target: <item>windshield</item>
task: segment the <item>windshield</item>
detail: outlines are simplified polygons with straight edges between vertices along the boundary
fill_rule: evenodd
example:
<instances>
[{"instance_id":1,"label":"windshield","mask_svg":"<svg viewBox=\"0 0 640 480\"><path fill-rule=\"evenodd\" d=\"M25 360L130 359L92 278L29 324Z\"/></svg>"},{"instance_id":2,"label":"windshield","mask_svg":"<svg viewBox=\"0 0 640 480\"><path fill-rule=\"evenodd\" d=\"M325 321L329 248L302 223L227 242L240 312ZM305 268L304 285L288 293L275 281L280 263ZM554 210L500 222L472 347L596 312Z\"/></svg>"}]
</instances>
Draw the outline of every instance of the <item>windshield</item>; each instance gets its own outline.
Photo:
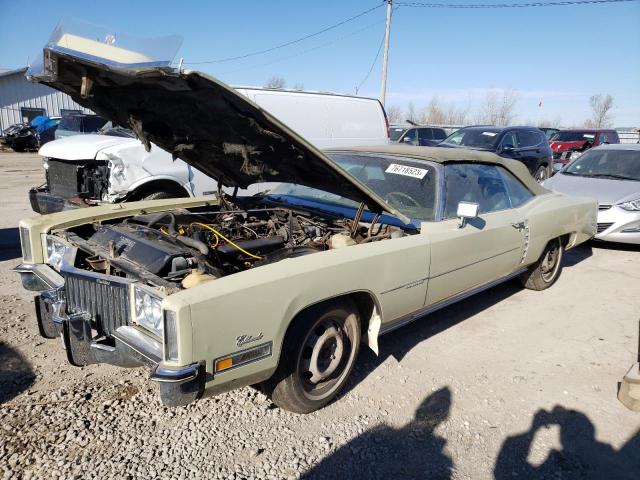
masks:
<instances>
[{"instance_id":1,"label":"windshield","mask_svg":"<svg viewBox=\"0 0 640 480\"><path fill-rule=\"evenodd\" d=\"M442 143L446 144L491 150L496 148L499 136L499 130L493 129L462 129L455 132L445 139Z\"/></svg>"},{"instance_id":2,"label":"windshield","mask_svg":"<svg viewBox=\"0 0 640 480\"><path fill-rule=\"evenodd\" d=\"M575 131L561 131L554 134L549 141L564 142L590 141L593 141L595 137L594 133Z\"/></svg>"},{"instance_id":3,"label":"windshield","mask_svg":"<svg viewBox=\"0 0 640 480\"><path fill-rule=\"evenodd\" d=\"M136 138L134 133L129 129L122 127L113 124L113 122L109 121L103 127L99 129L97 133L101 135L113 136L129 138Z\"/></svg>"},{"instance_id":4,"label":"windshield","mask_svg":"<svg viewBox=\"0 0 640 480\"><path fill-rule=\"evenodd\" d=\"M68 116L63 116L60 122L59 126L59 130L63 130L79 132L81 131L81 117L76 115L66 115Z\"/></svg>"},{"instance_id":5,"label":"windshield","mask_svg":"<svg viewBox=\"0 0 640 480\"><path fill-rule=\"evenodd\" d=\"M407 129L408 128L398 127L391 127L389 130L389 137L391 141L398 141L398 140Z\"/></svg>"},{"instance_id":6,"label":"windshield","mask_svg":"<svg viewBox=\"0 0 640 480\"><path fill-rule=\"evenodd\" d=\"M391 206L410 218L427 221L435 220L436 198L437 170L435 165L429 162L408 159L403 157L394 158L390 157L376 157L368 155L348 154L329 154L328 156L337 164L381 197ZM311 201L316 201L343 207L357 208L359 203L338 195L300 185L285 183L278 183L266 193L270 196L290 196Z\"/></svg>"},{"instance_id":7,"label":"windshield","mask_svg":"<svg viewBox=\"0 0 640 480\"><path fill-rule=\"evenodd\" d=\"M635 180L640 181L640 150L612 150L605 149L601 150L590 150L568 165L563 172L565 174L589 177L608 178L626 180Z\"/></svg>"}]
</instances>

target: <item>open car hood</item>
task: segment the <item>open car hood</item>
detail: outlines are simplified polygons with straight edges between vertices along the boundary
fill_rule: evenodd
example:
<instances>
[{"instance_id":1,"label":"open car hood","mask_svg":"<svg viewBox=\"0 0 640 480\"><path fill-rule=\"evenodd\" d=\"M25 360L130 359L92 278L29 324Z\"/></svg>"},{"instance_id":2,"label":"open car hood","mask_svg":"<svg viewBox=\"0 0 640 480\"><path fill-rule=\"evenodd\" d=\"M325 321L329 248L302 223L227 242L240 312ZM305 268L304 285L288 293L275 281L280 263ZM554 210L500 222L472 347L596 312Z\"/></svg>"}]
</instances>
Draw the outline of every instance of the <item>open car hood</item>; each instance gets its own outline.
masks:
<instances>
[{"instance_id":1,"label":"open car hood","mask_svg":"<svg viewBox=\"0 0 640 480\"><path fill-rule=\"evenodd\" d=\"M44 68L42 72L30 75L31 80L46 84L71 96L77 103L118 124L130 127L148 150L153 143L227 186L243 188L257 182L282 182L299 184L333 193L366 204L369 209L376 212L386 211L409 224L409 219L387 203L380 197L338 166L320 151L277 119L225 84L200 72L175 70L164 66L113 66L96 58L48 46L44 50Z\"/></svg>"}]
</instances>

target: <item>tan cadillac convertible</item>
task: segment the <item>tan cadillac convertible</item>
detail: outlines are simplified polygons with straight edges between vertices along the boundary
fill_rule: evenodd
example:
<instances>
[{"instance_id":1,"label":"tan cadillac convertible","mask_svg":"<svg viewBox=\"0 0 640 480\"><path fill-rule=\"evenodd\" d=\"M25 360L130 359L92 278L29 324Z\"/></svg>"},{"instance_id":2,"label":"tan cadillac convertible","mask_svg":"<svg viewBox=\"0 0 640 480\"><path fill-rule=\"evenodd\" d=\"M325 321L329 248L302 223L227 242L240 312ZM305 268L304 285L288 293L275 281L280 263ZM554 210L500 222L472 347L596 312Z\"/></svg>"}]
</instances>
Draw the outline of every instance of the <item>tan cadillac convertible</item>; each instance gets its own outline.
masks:
<instances>
[{"instance_id":1,"label":"tan cadillac convertible","mask_svg":"<svg viewBox=\"0 0 640 480\"><path fill-rule=\"evenodd\" d=\"M522 164L483 152L399 146L320 152L276 119L219 81L200 73L179 71L162 66L125 66L76 50L49 45L45 50L45 70L33 78L71 95L76 101L121 125L128 125L147 147L151 141L219 181L218 195L196 199L174 199L99 206L26 219L19 224L24 262L17 268L26 289L37 291L36 314L41 335L48 338L62 337L69 362L78 366L102 362L126 367L149 365L164 404L177 405L246 385L259 385L279 407L296 412L310 412L327 404L344 385L354 365L361 342L377 352L378 336L415 320L430 321L426 314L515 276L528 288L540 291L554 284L560 273L563 252L595 235L597 202L571 198L545 190L536 183ZM103 44L99 54L108 58L110 46Z\"/></svg>"}]
</instances>

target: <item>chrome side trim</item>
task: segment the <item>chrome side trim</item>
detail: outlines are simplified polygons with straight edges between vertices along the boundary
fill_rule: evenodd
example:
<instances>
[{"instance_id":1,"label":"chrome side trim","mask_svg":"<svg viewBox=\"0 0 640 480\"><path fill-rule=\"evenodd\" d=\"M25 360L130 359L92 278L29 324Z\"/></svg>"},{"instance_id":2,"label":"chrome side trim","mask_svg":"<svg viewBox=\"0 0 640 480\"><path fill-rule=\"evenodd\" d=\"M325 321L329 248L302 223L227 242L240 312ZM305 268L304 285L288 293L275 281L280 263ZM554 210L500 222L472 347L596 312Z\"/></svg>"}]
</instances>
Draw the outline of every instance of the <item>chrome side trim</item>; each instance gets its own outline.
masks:
<instances>
[{"instance_id":1,"label":"chrome side trim","mask_svg":"<svg viewBox=\"0 0 640 480\"><path fill-rule=\"evenodd\" d=\"M525 272L527 268L522 268L506 276L452 297L421 309L404 317L382 325L379 335L383 335L412 322L419 318L448 306L459 301L463 300L483 291L516 277Z\"/></svg>"}]
</instances>

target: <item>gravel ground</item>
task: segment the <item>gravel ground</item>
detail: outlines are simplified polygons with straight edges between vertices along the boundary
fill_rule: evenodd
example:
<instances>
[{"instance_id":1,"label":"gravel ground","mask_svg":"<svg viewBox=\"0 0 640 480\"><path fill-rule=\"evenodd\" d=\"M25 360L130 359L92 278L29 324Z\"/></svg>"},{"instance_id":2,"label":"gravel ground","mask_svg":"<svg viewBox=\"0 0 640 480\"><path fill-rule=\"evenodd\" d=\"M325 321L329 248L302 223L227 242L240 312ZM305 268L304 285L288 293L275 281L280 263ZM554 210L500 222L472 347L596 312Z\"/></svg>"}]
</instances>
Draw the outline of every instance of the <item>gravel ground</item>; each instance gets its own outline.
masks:
<instances>
[{"instance_id":1,"label":"gravel ground","mask_svg":"<svg viewBox=\"0 0 640 480\"><path fill-rule=\"evenodd\" d=\"M0 478L168 478L443 478L466 479L503 478L640 478L640 415L627 410L615 400L617 383L636 357L640 303L639 249L593 245L577 249L565 257L565 268L557 285L544 292L529 292L512 283L504 284L383 337L379 357L363 349L351 381L337 402L306 417L281 411L254 389L246 388L179 408L162 408L144 369L121 370L108 366L71 367L57 341L38 337L30 294L21 289L18 277L9 270L19 262L16 225L19 218L30 215L26 189L43 181L37 155L0 153L0 174L4 182L0 197L0 436Z\"/></svg>"}]
</instances>

